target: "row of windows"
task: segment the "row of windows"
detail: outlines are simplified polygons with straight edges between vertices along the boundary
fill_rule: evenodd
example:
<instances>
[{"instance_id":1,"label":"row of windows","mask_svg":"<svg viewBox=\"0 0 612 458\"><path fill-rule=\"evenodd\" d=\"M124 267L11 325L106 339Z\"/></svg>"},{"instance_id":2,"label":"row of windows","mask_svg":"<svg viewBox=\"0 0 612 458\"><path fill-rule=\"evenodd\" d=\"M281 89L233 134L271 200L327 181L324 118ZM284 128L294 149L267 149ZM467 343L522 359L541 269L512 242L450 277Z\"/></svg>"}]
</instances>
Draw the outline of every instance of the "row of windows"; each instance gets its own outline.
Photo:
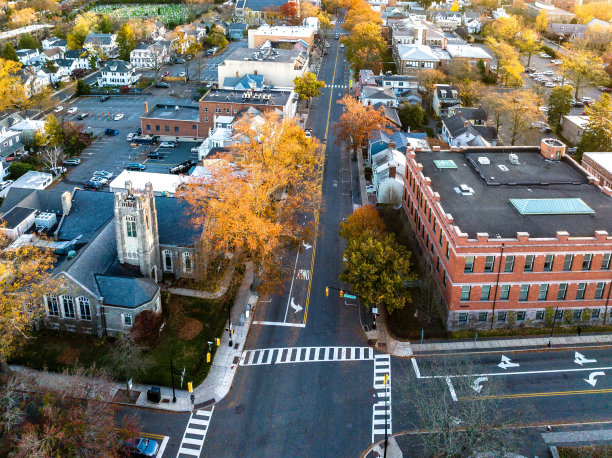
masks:
<instances>
[{"instance_id":1,"label":"row of windows","mask_svg":"<svg viewBox=\"0 0 612 458\"><path fill-rule=\"evenodd\" d=\"M549 284L539 284L537 300L539 301L554 300L549 293ZM519 297L519 301L528 301L530 290L537 285L524 284L520 286ZM588 287L587 283L582 282L577 284L576 296L575 300L583 300L585 296ZM556 298L556 300L567 300L567 295L568 283L560 283ZM605 282L599 282L595 284L594 299L602 299L604 296L605 286ZM502 284L499 289L500 291L499 300L508 300L510 295L511 285L506 284ZM480 300L485 301L493 300L490 298L492 285L482 285L481 289ZM471 299L472 285L463 285L461 291L461 301L468 301Z\"/></svg>"},{"instance_id":2,"label":"row of windows","mask_svg":"<svg viewBox=\"0 0 612 458\"><path fill-rule=\"evenodd\" d=\"M54 294L47 296L48 316L61 317L63 311L63 318L76 319L75 299L71 296L65 295L60 296L58 302L58 297ZM92 319L90 303L88 299L84 297L77 297L76 301L78 305L79 319L89 321ZM60 302L61 304L61 311L60 308Z\"/></svg>"},{"instance_id":3,"label":"row of windows","mask_svg":"<svg viewBox=\"0 0 612 458\"><path fill-rule=\"evenodd\" d=\"M155 125L155 131L158 132L162 129L160 125ZM170 126L166 125L164 127L164 131L166 132L170 132ZM178 133L179 131L179 126L174 126L174 133ZM146 130L149 131L151 130L151 126L152 125L148 124L146 126ZM197 130L197 124L193 124L192 127L193 130Z\"/></svg>"},{"instance_id":4,"label":"row of windows","mask_svg":"<svg viewBox=\"0 0 612 458\"><path fill-rule=\"evenodd\" d=\"M505 256L503 272L510 273L514 272L515 268L515 255ZM563 262L563 271L571 271L575 263L575 255L571 254L565 254ZM523 272L533 272L536 255L527 255L525 258ZM549 254L544 256L543 271L553 271L555 255ZM465 256L464 273L474 273L475 256ZM582 259L581 270L586 271L591 270L593 257L593 254L584 254ZM495 260L496 256L486 256L484 268L483 272L487 273L494 271ZM602 262L600 268L602 270L609 270L610 268L612 253L605 253L602 258Z\"/></svg>"},{"instance_id":5,"label":"row of windows","mask_svg":"<svg viewBox=\"0 0 612 458\"><path fill-rule=\"evenodd\" d=\"M578 321L582 320L584 311L580 309L572 310L573 321ZM490 316L489 312L478 312L477 319L478 322L486 322ZM458 314L458 319L459 323L468 323L469 312L463 312ZM497 322L506 322L508 315L506 311L499 311L497 314ZM526 311L516 311L516 321L519 322L525 321L526 317ZM590 319L599 319L601 315L600 309L593 309L589 311L591 312ZM545 317L545 310L537 310L535 320L542 321ZM563 318L564 310L557 310L555 314L555 320L559 320Z\"/></svg>"},{"instance_id":6,"label":"row of windows","mask_svg":"<svg viewBox=\"0 0 612 458\"><path fill-rule=\"evenodd\" d=\"M171 250L164 250L162 255L164 262L164 270L171 272L173 271L173 258ZM192 263L191 254L190 252L182 252L183 264L183 271L189 273L193 271L193 267Z\"/></svg>"},{"instance_id":7,"label":"row of windows","mask_svg":"<svg viewBox=\"0 0 612 458\"><path fill-rule=\"evenodd\" d=\"M215 113L219 114L222 113L222 108L217 107L216 109L215 107ZM230 108L226 108L226 113L229 114L231 113L231 109ZM204 112L207 113L208 111L208 107L204 107ZM237 114L237 110L235 107L233 110L234 115L235 114Z\"/></svg>"}]
</instances>

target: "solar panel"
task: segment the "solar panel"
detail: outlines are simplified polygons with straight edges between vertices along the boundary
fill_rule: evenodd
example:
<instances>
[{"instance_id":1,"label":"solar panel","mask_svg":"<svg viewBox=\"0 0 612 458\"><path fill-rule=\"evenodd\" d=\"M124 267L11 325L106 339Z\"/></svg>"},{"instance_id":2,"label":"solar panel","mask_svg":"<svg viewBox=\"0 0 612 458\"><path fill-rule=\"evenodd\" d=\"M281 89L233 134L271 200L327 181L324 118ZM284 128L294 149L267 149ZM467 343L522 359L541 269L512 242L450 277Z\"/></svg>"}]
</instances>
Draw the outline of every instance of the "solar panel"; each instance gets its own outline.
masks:
<instances>
[{"instance_id":1,"label":"solar panel","mask_svg":"<svg viewBox=\"0 0 612 458\"><path fill-rule=\"evenodd\" d=\"M457 169L457 167L453 160L434 160L433 162L438 169Z\"/></svg>"},{"instance_id":2,"label":"solar panel","mask_svg":"<svg viewBox=\"0 0 612 458\"><path fill-rule=\"evenodd\" d=\"M518 210L521 215L590 215L595 213L582 199L578 198L537 199L514 199L510 198L510 203Z\"/></svg>"}]
</instances>

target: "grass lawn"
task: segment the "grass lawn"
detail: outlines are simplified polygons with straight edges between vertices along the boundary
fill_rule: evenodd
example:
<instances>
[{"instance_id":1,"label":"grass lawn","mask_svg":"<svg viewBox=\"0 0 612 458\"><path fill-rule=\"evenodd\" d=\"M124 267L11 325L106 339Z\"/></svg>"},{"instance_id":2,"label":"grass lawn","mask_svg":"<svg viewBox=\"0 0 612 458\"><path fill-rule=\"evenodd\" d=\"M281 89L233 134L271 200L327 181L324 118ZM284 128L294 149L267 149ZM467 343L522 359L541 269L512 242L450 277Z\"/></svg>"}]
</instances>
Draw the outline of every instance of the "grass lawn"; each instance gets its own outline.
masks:
<instances>
[{"instance_id":1,"label":"grass lawn","mask_svg":"<svg viewBox=\"0 0 612 458\"><path fill-rule=\"evenodd\" d=\"M170 386L171 382L169 367L171 357L176 371L186 369L183 387L186 390L186 381L193 381L196 386L204 380L210 368L210 364L206 363L207 342L221 336L227 317L227 306L232 304L235 295L242 279L242 275L236 275L226 295L223 299L211 300L174 295L163 293L163 311L165 325L158 341L152 348L144 352L144 356L151 362L147 372L137 380L142 383ZM59 371L77 364L88 367L95 363L98 367L107 365L107 356L115 339L108 337L101 339L93 336L45 331L33 333L32 338L24 342L17 355L10 360L10 364L18 364L37 369L47 369L51 371ZM213 358L217 346L212 345ZM175 376L175 385L179 383Z\"/></svg>"}]
</instances>

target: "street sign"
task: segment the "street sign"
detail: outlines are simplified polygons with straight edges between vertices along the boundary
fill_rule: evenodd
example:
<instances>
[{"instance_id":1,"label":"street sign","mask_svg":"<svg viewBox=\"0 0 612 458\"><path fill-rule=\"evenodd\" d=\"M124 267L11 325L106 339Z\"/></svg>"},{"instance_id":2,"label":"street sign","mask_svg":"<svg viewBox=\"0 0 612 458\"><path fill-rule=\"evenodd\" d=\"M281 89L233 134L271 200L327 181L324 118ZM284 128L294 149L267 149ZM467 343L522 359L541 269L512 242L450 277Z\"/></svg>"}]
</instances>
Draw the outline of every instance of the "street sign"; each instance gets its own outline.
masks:
<instances>
[{"instance_id":1,"label":"street sign","mask_svg":"<svg viewBox=\"0 0 612 458\"><path fill-rule=\"evenodd\" d=\"M357 296L349 294L346 294L345 292L344 297L346 299L357 299Z\"/></svg>"},{"instance_id":2,"label":"street sign","mask_svg":"<svg viewBox=\"0 0 612 458\"><path fill-rule=\"evenodd\" d=\"M373 307L372 309L372 313L375 315L379 314L378 313L378 311L377 307Z\"/></svg>"}]
</instances>

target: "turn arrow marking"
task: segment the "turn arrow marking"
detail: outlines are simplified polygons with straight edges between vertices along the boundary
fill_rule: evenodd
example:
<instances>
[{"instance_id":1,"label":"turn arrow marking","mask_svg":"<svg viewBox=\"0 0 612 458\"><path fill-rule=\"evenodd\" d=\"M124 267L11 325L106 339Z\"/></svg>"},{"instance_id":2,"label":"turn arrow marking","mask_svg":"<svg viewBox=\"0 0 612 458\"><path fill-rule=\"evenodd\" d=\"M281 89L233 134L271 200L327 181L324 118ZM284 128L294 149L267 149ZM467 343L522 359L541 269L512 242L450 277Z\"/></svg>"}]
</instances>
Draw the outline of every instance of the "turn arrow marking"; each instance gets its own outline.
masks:
<instances>
[{"instance_id":1,"label":"turn arrow marking","mask_svg":"<svg viewBox=\"0 0 612 458\"><path fill-rule=\"evenodd\" d=\"M312 248L312 245L309 244L305 242L302 242L302 247L303 245L304 249L308 250L308 249Z\"/></svg>"},{"instance_id":2,"label":"turn arrow marking","mask_svg":"<svg viewBox=\"0 0 612 458\"><path fill-rule=\"evenodd\" d=\"M590 373L589 378L583 380L585 381L594 387L596 387L595 386L597 382L596 377L600 376L604 376L606 374L602 371L596 371L598 372L594 372Z\"/></svg>"},{"instance_id":3,"label":"turn arrow marking","mask_svg":"<svg viewBox=\"0 0 612 458\"><path fill-rule=\"evenodd\" d=\"M483 387L482 384L483 382L488 381L488 377L479 377L473 382L472 387L477 393L480 393Z\"/></svg>"},{"instance_id":4,"label":"turn arrow marking","mask_svg":"<svg viewBox=\"0 0 612 458\"><path fill-rule=\"evenodd\" d=\"M296 304L293 297L291 299L291 306L294 310L295 314L296 313L300 311L303 310L303 306L302 308L299 304Z\"/></svg>"},{"instance_id":5,"label":"turn arrow marking","mask_svg":"<svg viewBox=\"0 0 612 458\"><path fill-rule=\"evenodd\" d=\"M575 358L574 362L577 364L581 365L581 366L586 363L596 363L596 360L594 359L588 359L584 357L585 356L578 352L575 352Z\"/></svg>"},{"instance_id":6,"label":"turn arrow marking","mask_svg":"<svg viewBox=\"0 0 612 458\"><path fill-rule=\"evenodd\" d=\"M512 363L510 359L504 355L502 355L501 358L501 363L497 365L504 370L510 367L517 367L521 366L517 363Z\"/></svg>"}]
</instances>

